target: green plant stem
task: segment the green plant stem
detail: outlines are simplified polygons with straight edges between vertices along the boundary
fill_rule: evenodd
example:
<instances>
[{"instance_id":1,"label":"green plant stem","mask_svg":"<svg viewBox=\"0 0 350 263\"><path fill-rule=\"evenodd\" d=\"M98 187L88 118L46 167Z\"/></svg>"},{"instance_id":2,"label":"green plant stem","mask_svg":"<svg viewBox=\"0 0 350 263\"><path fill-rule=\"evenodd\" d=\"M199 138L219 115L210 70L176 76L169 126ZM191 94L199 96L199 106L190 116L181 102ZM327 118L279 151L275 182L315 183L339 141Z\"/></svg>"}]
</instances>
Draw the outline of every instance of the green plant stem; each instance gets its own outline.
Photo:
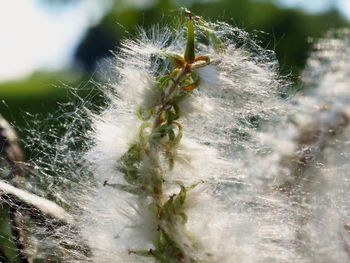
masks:
<instances>
[{"instance_id":1,"label":"green plant stem","mask_svg":"<svg viewBox=\"0 0 350 263\"><path fill-rule=\"evenodd\" d=\"M183 80L187 73L189 73L191 70L191 65L186 63L173 81L173 82L168 89L168 96L164 101L158 112L156 120L154 121L152 133L158 126L162 122L160 121L162 112L169 106L169 103L172 99L174 94L177 90L177 88L180 82Z\"/></svg>"},{"instance_id":2,"label":"green plant stem","mask_svg":"<svg viewBox=\"0 0 350 263\"><path fill-rule=\"evenodd\" d=\"M150 151L145 151L151 163L151 167L149 175L153 184L153 200L156 206L162 211L169 201L172 205L173 196L168 201L166 196L164 196L163 184L164 180L164 173L162 170L159 158L160 153L159 146L156 141L151 140L149 143ZM179 84L184 80L186 76L191 70L191 65L186 63L178 73L176 77L167 89L167 95L164 99L156 115L151 132L152 135L164 122L162 116L164 111L166 110L179 88ZM162 229L158 231L158 240L161 240L165 236L169 237L169 232L173 232L176 231L174 227L176 221L175 214L174 216L162 218L158 210L155 215L155 216L159 222L159 228ZM185 259L188 258L175 242L175 241L168 238L171 242L171 252L173 257L171 262L186 262ZM161 262L164 262L164 252L159 251L159 258L155 252L154 256ZM167 231L163 230L167 228Z\"/></svg>"},{"instance_id":3,"label":"green plant stem","mask_svg":"<svg viewBox=\"0 0 350 263\"><path fill-rule=\"evenodd\" d=\"M161 263L195 263L201 260L187 253L185 247L189 249L198 248L196 242L186 230L187 216L185 212L185 206L187 190L192 189L196 184L186 187L179 181L180 192L167 196L164 187L166 169L172 170L175 162L176 147L181 140L183 127L178 120L182 115L178 103L187 98L198 85L199 81L198 75L193 71L211 64L210 58L205 55L195 56L195 48L194 43L195 39L193 23L191 13L189 13L187 44L184 56L176 54L164 54L173 64L174 68L170 73L163 76L158 76L155 88L161 90L160 99L155 106L137 111L138 117L143 122L140 126L139 140L132 145L119 161L119 170L124 173L126 181L131 185L113 185L117 188L140 196L148 200L147 205L158 227L153 242L154 248L148 250L128 251L141 256L151 256ZM168 168L164 168L162 157L169 159ZM147 112L147 116L143 116L143 111ZM191 245L181 239L187 240Z\"/></svg>"}]
</instances>

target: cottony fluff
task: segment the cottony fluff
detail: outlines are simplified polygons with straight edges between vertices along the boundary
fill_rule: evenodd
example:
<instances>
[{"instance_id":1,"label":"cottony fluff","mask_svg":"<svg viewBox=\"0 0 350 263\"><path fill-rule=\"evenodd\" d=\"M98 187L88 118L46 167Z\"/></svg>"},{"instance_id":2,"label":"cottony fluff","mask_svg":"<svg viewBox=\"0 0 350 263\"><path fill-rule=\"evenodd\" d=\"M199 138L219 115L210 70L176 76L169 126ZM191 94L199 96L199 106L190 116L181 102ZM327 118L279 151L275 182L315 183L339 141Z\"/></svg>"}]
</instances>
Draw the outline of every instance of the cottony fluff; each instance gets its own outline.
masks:
<instances>
[{"instance_id":1,"label":"cottony fluff","mask_svg":"<svg viewBox=\"0 0 350 263\"><path fill-rule=\"evenodd\" d=\"M141 30L137 39L124 41L121 50L117 52L110 83L100 87L108 104L102 110L90 112L85 104L70 115L75 123L62 125L70 131L59 141L55 141L56 151L46 145L40 149L46 156L35 161L43 179L38 185L47 184L48 188L40 193L63 203L75 220L75 227L63 226L51 232L53 243L47 243L47 248L59 247L65 262L253 262L349 262L350 230L348 197L349 188L349 111L350 94L347 85L349 81L349 34L345 31L330 35L316 44L303 76L305 89L289 101L278 100L279 89L284 84L278 76L278 65L272 52L261 49L247 33L223 23L208 23L200 19L193 23L191 15L187 30L155 27L149 31ZM41 254L41 258L54 258L47 250ZM36 236L47 234L40 227ZM30 187L35 190L36 183L34 178Z\"/></svg>"},{"instance_id":2,"label":"cottony fluff","mask_svg":"<svg viewBox=\"0 0 350 263\"><path fill-rule=\"evenodd\" d=\"M159 260L156 253L172 253L158 251L154 244L157 235L168 237L176 243L180 252L162 262L234 262L252 256L247 244L243 247L239 244L242 238L252 240L251 237L242 237L244 227L254 225L249 223L248 206L241 215L231 202L239 192L241 182L244 178L236 162L240 156L235 152L241 147L249 143L249 135L258 125L253 122L266 121L279 109L276 94L280 85L277 73L278 67L273 54L260 48L245 32L223 23L208 23L200 21L196 23L197 38L194 50L199 60L206 61L197 66L196 61L192 65L191 74L192 79L197 78L194 88L184 87L188 92L185 98L178 103L183 129L183 139L172 149L173 169L166 168L167 158L161 152L159 161L164 172L164 191L162 212L165 208L166 199L181 197L180 185L187 187L186 200L181 209L186 217L186 224L173 222L170 228L161 215L157 219L150 208L151 198L134 194L109 186L126 184L125 177L117 164L131 145L138 141L140 122L135 113L139 106L143 109L157 109L166 93L158 89L159 77L171 70L171 60L180 59L175 63L181 63L180 55L185 53L185 63L190 63L186 58L185 48L190 36L185 37L185 30L161 29L157 26L148 32L142 30L136 40L126 40L117 56L115 67L116 82L110 84L106 92L110 102L106 109L92 118L93 123L90 135L93 141L93 146L85 155L93 170L96 186L91 193L82 217L84 237L88 240L95 262L153 262ZM153 152L145 154L139 166L140 174L153 168ZM151 152L159 150L151 145ZM158 234L164 230L166 234Z\"/></svg>"}]
</instances>

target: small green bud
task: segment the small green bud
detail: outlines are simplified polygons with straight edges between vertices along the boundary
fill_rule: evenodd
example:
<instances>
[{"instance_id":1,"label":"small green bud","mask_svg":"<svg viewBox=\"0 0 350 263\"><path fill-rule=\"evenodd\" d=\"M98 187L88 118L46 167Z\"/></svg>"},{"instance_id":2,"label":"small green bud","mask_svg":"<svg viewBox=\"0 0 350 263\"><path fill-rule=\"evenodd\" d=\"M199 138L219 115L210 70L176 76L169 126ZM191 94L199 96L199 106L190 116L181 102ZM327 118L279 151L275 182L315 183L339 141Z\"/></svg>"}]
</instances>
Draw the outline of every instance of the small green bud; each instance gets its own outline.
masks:
<instances>
[{"instance_id":1,"label":"small green bud","mask_svg":"<svg viewBox=\"0 0 350 263\"><path fill-rule=\"evenodd\" d=\"M189 11L187 11L188 16L189 14L189 19L187 25L187 43L185 52L184 57L186 62L190 64L191 64L194 62L195 58L195 49L194 40L195 42L194 28L192 16L192 13Z\"/></svg>"}]
</instances>

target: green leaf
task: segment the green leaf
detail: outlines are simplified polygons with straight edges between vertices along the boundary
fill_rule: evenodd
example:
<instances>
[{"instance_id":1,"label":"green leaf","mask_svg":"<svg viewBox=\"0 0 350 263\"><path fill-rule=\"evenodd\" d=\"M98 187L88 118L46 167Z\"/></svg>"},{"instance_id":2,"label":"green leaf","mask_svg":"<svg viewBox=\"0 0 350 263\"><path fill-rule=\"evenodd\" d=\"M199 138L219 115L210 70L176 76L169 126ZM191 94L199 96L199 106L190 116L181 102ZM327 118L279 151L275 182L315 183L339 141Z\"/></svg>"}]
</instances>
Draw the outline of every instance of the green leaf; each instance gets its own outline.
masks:
<instances>
[{"instance_id":1,"label":"green leaf","mask_svg":"<svg viewBox=\"0 0 350 263\"><path fill-rule=\"evenodd\" d=\"M184 204L186 199L187 193L187 192L186 188L182 185L180 185L181 189L179 193L176 197L174 201L175 209L177 210L181 208Z\"/></svg>"},{"instance_id":2,"label":"green leaf","mask_svg":"<svg viewBox=\"0 0 350 263\"><path fill-rule=\"evenodd\" d=\"M7 204L3 203L1 203L0 214L0 247L1 251L0 258L0 262L9 263L14 262L12 263L17 263L21 262L20 258L18 257L18 253L15 241L13 238L11 228L11 223L12 225L10 214L11 213L10 208Z\"/></svg>"},{"instance_id":3,"label":"green leaf","mask_svg":"<svg viewBox=\"0 0 350 263\"><path fill-rule=\"evenodd\" d=\"M183 128L182 124L176 121L175 121L172 123L178 127L178 133L176 137L175 136L174 140L172 140L173 145L177 145L181 140L183 136Z\"/></svg>"},{"instance_id":4,"label":"green leaf","mask_svg":"<svg viewBox=\"0 0 350 263\"><path fill-rule=\"evenodd\" d=\"M152 127L152 123L148 122L143 122L145 123L142 123L139 129L139 137L141 144L144 144L146 139L147 138L149 137L147 136L145 136L144 131L147 127L148 128Z\"/></svg>"},{"instance_id":5,"label":"green leaf","mask_svg":"<svg viewBox=\"0 0 350 263\"><path fill-rule=\"evenodd\" d=\"M173 108L175 112L174 120L175 120L179 119L181 112L180 111L180 107L175 103L173 103Z\"/></svg>"},{"instance_id":6,"label":"green leaf","mask_svg":"<svg viewBox=\"0 0 350 263\"><path fill-rule=\"evenodd\" d=\"M172 124L173 120L174 122L175 117L175 113L173 109L173 107L169 108L166 112L167 125L168 123L169 125Z\"/></svg>"},{"instance_id":7,"label":"green leaf","mask_svg":"<svg viewBox=\"0 0 350 263\"><path fill-rule=\"evenodd\" d=\"M139 172L139 168L141 160L141 148L140 144L136 143L135 142L129 149L120 159L118 163L118 168L124 175L125 180L129 183L133 185L134 185L138 184Z\"/></svg>"},{"instance_id":8,"label":"green leaf","mask_svg":"<svg viewBox=\"0 0 350 263\"><path fill-rule=\"evenodd\" d=\"M180 55L175 53L166 53L165 55L176 68L182 68L184 66L185 62L184 58Z\"/></svg>"},{"instance_id":9,"label":"green leaf","mask_svg":"<svg viewBox=\"0 0 350 263\"><path fill-rule=\"evenodd\" d=\"M156 78L157 84L157 88L161 91L162 91L168 86L170 81L174 82L174 80L172 76L168 75L163 75L165 76L159 76Z\"/></svg>"},{"instance_id":10,"label":"green leaf","mask_svg":"<svg viewBox=\"0 0 350 263\"><path fill-rule=\"evenodd\" d=\"M154 112L153 108L149 107L151 108L146 109L146 110L141 107L138 107L136 113L137 116L139 120L144 121L146 121L150 119Z\"/></svg>"},{"instance_id":11,"label":"green leaf","mask_svg":"<svg viewBox=\"0 0 350 263\"><path fill-rule=\"evenodd\" d=\"M152 251L153 256L160 262L163 263L175 263L184 262L184 253L183 251L175 240L171 238L171 237L164 229L160 228L159 231L160 232L159 239L158 243L156 247L156 250Z\"/></svg>"},{"instance_id":12,"label":"green leaf","mask_svg":"<svg viewBox=\"0 0 350 263\"><path fill-rule=\"evenodd\" d=\"M151 136L151 139L154 140L158 140L158 139L163 137L167 135L173 129L172 124L165 124L156 128L153 132Z\"/></svg>"},{"instance_id":13,"label":"green leaf","mask_svg":"<svg viewBox=\"0 0 350 263\"><path fill-rule=\"evenodd\" d=\"M184 186L180 185L181 189L179 193L177 195L175 194L169 197L169 198L165 203L160 209L160 218L163 220L168 221L172 221L173 217L180 216L183 220L184 216L184 212L182 210L182 208L185 202L187 194L187 190Z\"/></svg>"},{"instance_id":14,"label":"green leaf","mask_svg":"<svg viewBox=\"0 0 350 263\"><path fill-rule=\"evenodd\" d=\"M175 133L171 128L169 131L168 129L168 133L169 139L170 141L174 141L176 137Z\"/></svg>"},{"instance_id":15,"label":"green leaf","mask_svg":"<svg viewBox=\"0 0 350 263\"><path fill-rule=\"evenodd\" d=\"M191 64L194 62L195 58L195 40L194 27L191 13L189 13L189 19L187 25L187 43L185 52L184 57L186 62L190 64Z\"/></svg>"}]
</instances>

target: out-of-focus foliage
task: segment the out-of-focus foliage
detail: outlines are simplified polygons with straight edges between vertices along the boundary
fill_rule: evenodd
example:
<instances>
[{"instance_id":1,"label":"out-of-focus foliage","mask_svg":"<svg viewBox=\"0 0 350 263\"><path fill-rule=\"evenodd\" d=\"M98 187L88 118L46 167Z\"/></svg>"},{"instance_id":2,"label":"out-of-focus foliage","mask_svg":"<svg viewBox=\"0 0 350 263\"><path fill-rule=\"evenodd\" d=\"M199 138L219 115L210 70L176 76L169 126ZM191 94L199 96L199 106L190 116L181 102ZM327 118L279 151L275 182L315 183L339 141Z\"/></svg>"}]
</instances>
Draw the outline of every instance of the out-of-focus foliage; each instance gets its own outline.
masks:
<instances>
[{"instance_id":1,"label":"out-of-focus foliage","mask_svg":"<svg viewBox=\"0 0 350 263\"><path fill-rule=\"evenodd\" d=\"M276 51L283 72L288 73L292 72L297 80L303 67L311 45L310 39L320 37L329 29L335 27L347 27L350 23L334 9L322 14L309 14L297 9L284 9L278 6L271 1L243 0L187 1L159 0L128 1L124 0L111 0L114 4L101 22L89 29L75 52L75 58L82 67L83 75L88 77L81 79L80 71L72 71L68 74L56 73L38 73L27 79L5 83L0 83L0 111L4 117L20 126L25 122L24 110L30 114L55 112L57 103L69 100L65 85L74 86L84 86L87 90L91 86L87 81L96 70L96 65L105 57L111 56L113 51L117 50L119 44L122 39L135 33L138 26L147 28L156 23L165 24L173 23L182 7L188 7L196 14L212 20L222 20L234 25L240 27L253 34L257 34L262 46ZM79 0L40 0L48 5L66 5Z\"/></svg>"},{"instance_id":2,"label":"out-of-focus foliage","mask_svg":"<svg viewBox=\"0 0 350 263\"><path fill-rule=\"evenodd\" d=\"M262 38L262 46L275 50L280 63L284 72L291 72L298 74L305 64L307 55L311 46L310 38L320 37L331 28L336 28L348 26L349 22L336 10L330 10L325 13L319 14L308 14L300 10L294 9L284 9L276 5L272 2L243 0L194 1L194 4L188 4L184 1L158 0L154 4L139 10L131 6L120 5L120 1L116 1L115 7L111 11L100 24L90 29L85 38L79 47L76 53L77 59L82 62L86 69L94 69L96 60L109 55L111 50L115 50L119 42L126 34L126 32L135 33L135 25L140 25L146 28L155 23L162 23L167 24L173 20L174 14L183 6L191 8L195 14L214 20L219 19L242 28L250 32L256 32L261 31L267 33L266 35L259 34L259 38Z\"/></svg>"},{"instance_id":3,"label":"out-of-focus foliage","mask_svg":"<svg viewBox=\"0 0 350 263\"><path fill-rule=\"evenodd\" d=\"M10 222L11 222L9 209L10 209L7 204L2 202L1 204L0 215L0 262L10 262L7 260L11 259L11 263L19 263L20 261L18 257L18 252L16 248L15 244L12 238L11 227Z\"/></svg>"},{"instance_id":4,"label":"out-of-focus foliage","mask_svg":"<svg viewBox=\"0 0 350 263\"><path fill-rule=\"evenodd\" d=\"M81 95L91 92L92 89L89 77L83 78L81 74L73 71L69 73L65 72L39 72L33 75L29 78L16 81L12 81L0 83L0 113L18 128L23 127L28 127L28 117L30 114L33 119L35 114L39 114L43 118L57 111L59 103L63 103L72 99L70 92L70 87L77 87ZM19 128L18 132L21 138L22 131Z\"/></svg>"}]
</instances>

